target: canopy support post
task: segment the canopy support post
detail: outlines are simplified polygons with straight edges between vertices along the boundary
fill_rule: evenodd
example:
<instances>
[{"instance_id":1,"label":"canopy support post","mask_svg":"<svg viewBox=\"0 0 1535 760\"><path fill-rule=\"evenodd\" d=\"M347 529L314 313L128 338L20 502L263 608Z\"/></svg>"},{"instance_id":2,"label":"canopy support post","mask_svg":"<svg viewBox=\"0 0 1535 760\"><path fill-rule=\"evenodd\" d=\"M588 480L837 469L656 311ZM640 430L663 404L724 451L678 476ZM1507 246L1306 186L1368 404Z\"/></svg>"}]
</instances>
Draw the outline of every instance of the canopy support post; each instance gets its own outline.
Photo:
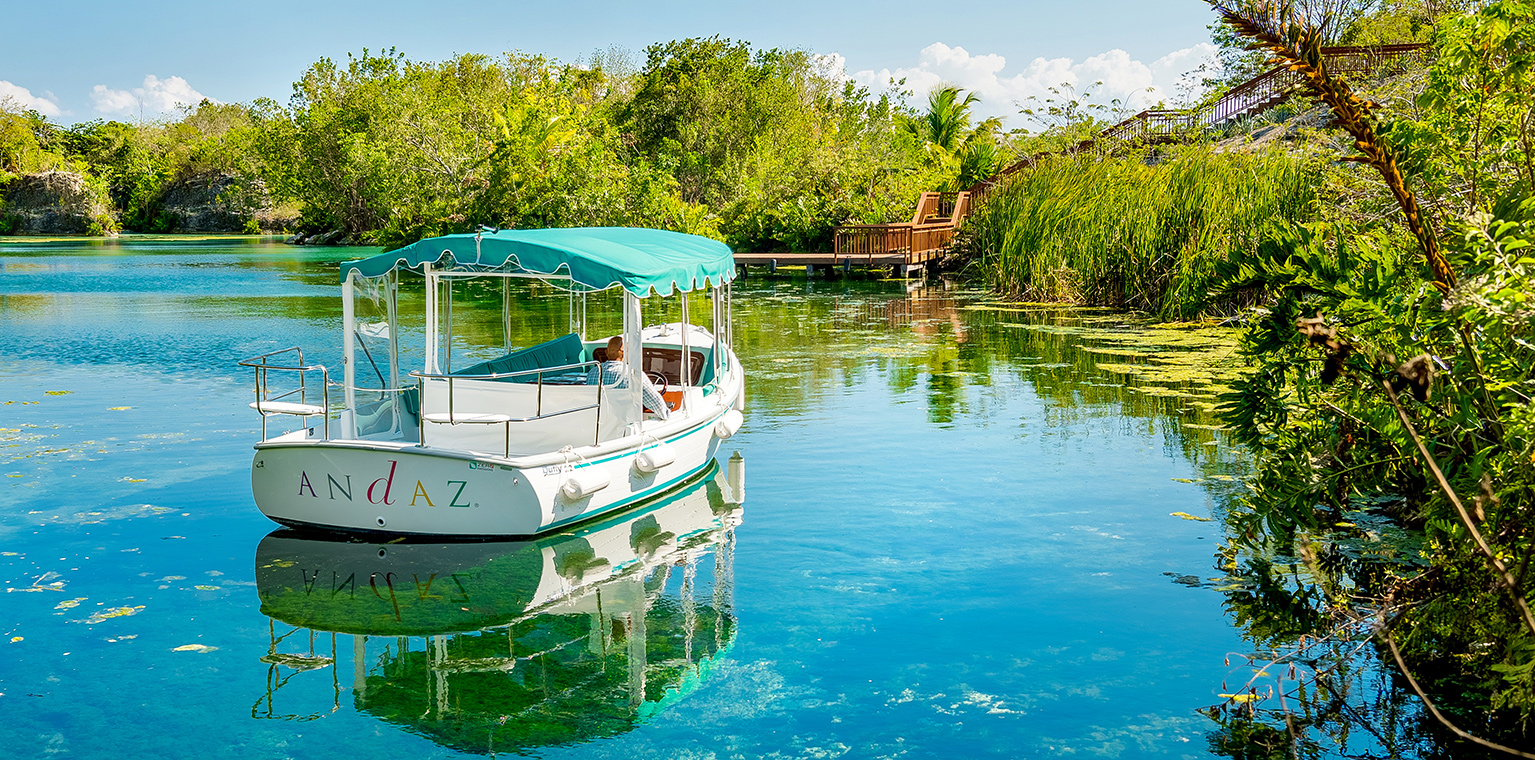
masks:
<instances>
[{"instance_id":1,"label":"canopy support post","mask_svg":"<svg viewBox=\"0 0 1535 760\"><path fill-rule=\"evenodd\" d=\"M443 311L444 315L445 372L450 374L452 370L453 316L452 312L453 306L453 280L449 278L443 278L445 299Z\"/></svg>"},{"instance_id":2,"label":"canopy support post","mask_svg":"<svg viewBox=\"0 0 1535 760\"><path fill-rule=\"evenodd\" d=\"M386 317L388 325L389 349L389 388L394 389L400 388L398 305L398 292L399 270L392 270L385 280L386 296ZM402 401L397 394L392 405L394 420L394 430L402 431L401 405Z\"/></svg>"},{"instance_id":3,"label":"canopy support post","mask_svg":"<svg viewBox=\"0 0 1535 760\"><path fill-rule=\"evenodd\" d=\"M511 319L509 278L501 277L502 305L503 350L509 354L511 350Z\"/></svg>"},{"instance_id":4,"label":"canopy support post","mask_svg":"<svg viewBox=\"0 0 1535 760\"><path fill-rule=\"evenodd\" d=\"M639 298L624 288L623 293L623 322L624 360L628 367L631 377L636 378L630 383L638 383L637 379L643 376L643 344L641 338L643 322ZM632 421L639 425L643 425L643 406L642 402L637 415Z\"/></svg>"},{"instance_id":5,"label":"canopy support post","mask_svg":"<svg viewBox=\"0 0 1535 760\"><path fill-rule=\"evenodd\" d=\"M723 364L722 347L723 343L722 330L722 312L723 306L721 297L723 290L722 285L716 284L711 291L711 333L713 337L713 366L715 382L718 387L723 371Z\"/></svg>"},{"instance_id":6,"label":"canopy support post","mask_svg":"<svg viewBox=\"0 0 1535 760\"><path fill-rule=\"evenodd\" d=\"M690 411L691 405L689 401L691 374L690 370L691 362L691 356L689 342L689 326L688 291L678 290L681 302L681 344L682 354L680 383L683 389L682 404L684 413Z\"/></svg>"},{"instance_id":7,"label":"canopy support post","mask_svg":"<svg viewBox=\"0 0 1535 760\"><path fill-rule=\"evenodd\" d=\"M432 269L431 264L423 264L422 268L425 279L425 319L426 345L424 374L438 374L437 360L438 354L438 339L437 328L438 324L437 303L437 278Z\"/></svg>"},{"instance_id":8,"label":"canopy support post","mask_svg":"<svg viewBox=\"0 0 1535 760\"><path fill-rule=\"evenodd\" d=\"M355 349L354 342L356 338L353 273L349 272L342 284L342 300L344 333L343 368L344 396L345 408L349 413L343 419L349 420L342 428L342 436L348 439L356 439L355 366ZM325 388L324 393L329 394L329 389Z\"/></svg>"}]
</instances>

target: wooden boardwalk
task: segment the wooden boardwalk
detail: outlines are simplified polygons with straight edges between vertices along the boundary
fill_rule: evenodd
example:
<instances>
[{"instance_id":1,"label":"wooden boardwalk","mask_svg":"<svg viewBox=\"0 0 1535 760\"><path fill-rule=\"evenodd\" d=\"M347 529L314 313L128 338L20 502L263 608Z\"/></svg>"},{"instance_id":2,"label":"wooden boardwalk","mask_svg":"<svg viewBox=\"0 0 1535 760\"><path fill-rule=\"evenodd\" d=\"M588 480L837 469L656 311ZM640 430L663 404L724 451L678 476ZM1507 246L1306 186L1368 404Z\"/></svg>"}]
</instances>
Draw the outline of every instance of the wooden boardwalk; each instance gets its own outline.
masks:
<instances>
[{"instance_id":1,"label":"wooden boardwalk","mask_svg":"<svg viewBox=\"0 0 1535 760\"><path fill-rule=\"evenodd\" d=\"M735 264L740 267L763 266L774 269L780 266L805 266L809 272L839 269L845 270L893 267L902 275L921 267L909 263L907 255L903 253L885 253L859 256L831 253L787 253L734 253Z\"/></svg>"},{"instance_id":2,"label":"wooden boardwalk","mask_svg":"<svg viewBox=\"0 0 1535 760\"><path fill-rule=\"evenodd\" d=\"M1302 75L1285 66L1277 66L1229 90L1218 100L1199 109L1153 109L1140 112L1061 152L1067 154L1081 153L1104 143L1157 144L1185 142L1209 130L1239 119L1255 116L1286 102L1304 91ZM1400 71L1410 65L1423 65L1429 52L1426 42L1378 45L1322 47L1321 54L1326 65L1333 73L1368 77L1386 71ZM973 204L982 202L987 191L1012 174L1030 167L1053 152L1046 152L1022 158L989 178L977 183L968 189Z\"/></svg>"}]
</instances>

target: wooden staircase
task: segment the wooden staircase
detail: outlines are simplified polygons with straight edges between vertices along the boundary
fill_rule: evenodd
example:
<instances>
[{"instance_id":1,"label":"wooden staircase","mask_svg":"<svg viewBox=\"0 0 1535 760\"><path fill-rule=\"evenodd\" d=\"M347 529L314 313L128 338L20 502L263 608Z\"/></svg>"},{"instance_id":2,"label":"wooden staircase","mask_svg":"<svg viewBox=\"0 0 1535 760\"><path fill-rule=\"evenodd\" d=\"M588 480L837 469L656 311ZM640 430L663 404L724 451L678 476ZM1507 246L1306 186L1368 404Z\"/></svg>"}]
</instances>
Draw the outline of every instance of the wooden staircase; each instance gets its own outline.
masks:
<instances>
[{"instance_id":1,"label":"wooden staircase","mask_svg":"<svg viewBox=\"0 0 1535 760\"><path fill-rule=\"evenodd\" d=\"M834 255L837 260L848 260L868 266L887 264L893 256L906 267L922 266L946 250L961 222L971 210L971 193L967 191L955 192L925 192L921 195L911 221L905 223L838 226L834 231Z\"/></svg>"},{"instance_id":2,"label":"wooden staircase","mask_svg":"<svg viewBox=\"0 0 1535 760\"><path fill-rule=\"evenodd\" d=\"M899 259L908 267L922 266L945 251L965 216L983 201L987 192L1010 175L1030 167L1052 152L1025 157L963 191L955 193L923 192L910 223L838 226L834 231L834 259L853 260L870 266ZM1102 143L1161 144L1185 141L1232 121L1260 114L1289 100L1298 90L1303 77L1285 66L1277 66L1233 88L1216 101L1202 108L1185 110L1147 109L1103 130L1097 136L1059 152L1070 154L1086 151ZM1423 63L1428 51L1424 42L1373 46L1339 46L1322 48L1323 61L1331 72L1367 77L1383 70L1399 69L1410 63Z\"/></svg>"}]
</instances>

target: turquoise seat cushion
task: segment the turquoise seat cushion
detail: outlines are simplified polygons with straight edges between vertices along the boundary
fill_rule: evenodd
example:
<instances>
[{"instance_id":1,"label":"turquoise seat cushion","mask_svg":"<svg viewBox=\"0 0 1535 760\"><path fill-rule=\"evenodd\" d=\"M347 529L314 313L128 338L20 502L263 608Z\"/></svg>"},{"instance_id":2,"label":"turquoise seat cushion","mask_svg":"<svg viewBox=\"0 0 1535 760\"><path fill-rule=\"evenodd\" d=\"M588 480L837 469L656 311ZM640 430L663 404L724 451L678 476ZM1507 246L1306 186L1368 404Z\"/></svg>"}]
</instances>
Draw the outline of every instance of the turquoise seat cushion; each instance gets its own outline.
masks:
<instances>
[{"instance_id":1,"label":"turquoise seat cushion","mask_svg":"<svg viewBox=\"0 0 1535 760\"><path fill-rule=\"evenodd\" d=\"M453 372L454 375L475 375L498 374L577 364L583 361L584 344L577 334L571 333L556 339L521 350ZM522 377L502 378L501 382L537 382L536 374ZM570 370L571 373L580 373L584 370Z\"/></svg>"}]
</instances>

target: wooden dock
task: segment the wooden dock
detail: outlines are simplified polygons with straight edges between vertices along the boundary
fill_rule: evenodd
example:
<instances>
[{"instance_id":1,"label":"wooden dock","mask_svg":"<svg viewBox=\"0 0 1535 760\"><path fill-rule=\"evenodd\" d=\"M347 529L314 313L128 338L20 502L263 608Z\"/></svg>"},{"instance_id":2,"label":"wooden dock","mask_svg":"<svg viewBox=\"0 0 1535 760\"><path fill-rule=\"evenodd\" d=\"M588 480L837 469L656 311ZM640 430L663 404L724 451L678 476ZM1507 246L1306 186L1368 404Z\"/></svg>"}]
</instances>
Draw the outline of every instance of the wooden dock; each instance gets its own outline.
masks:
<instances>
[{"instance_id":1,"label":"wooden dock","mask_svg":"<svg viewBox=\"0 0 1535 760\"><path fill-rule=\"evenodd\" d=\"M806 267L807 274L813 274L817 271L838 270L847 271L891 267L897 275L906 275L922 267L918 264L912 264L905 253L885 253L869 255L850 255L831 253L734 253L735 264L745 273L745 267L762 266L774 270L778 267Z\"/></svg>"}]
</instances>

